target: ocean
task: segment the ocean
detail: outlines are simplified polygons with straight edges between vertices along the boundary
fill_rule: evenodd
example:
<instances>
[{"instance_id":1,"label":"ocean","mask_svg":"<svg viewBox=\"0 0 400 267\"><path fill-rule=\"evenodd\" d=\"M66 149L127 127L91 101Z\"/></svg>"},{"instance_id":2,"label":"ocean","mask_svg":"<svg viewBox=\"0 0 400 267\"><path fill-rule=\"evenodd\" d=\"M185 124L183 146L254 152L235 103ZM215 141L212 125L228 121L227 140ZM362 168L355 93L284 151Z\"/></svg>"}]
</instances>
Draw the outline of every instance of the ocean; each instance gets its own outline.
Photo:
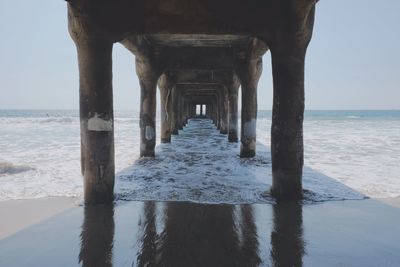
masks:
<instances>
[{"instance_id":1,"label":"ocean","mask_svg":"<svg viewBox=\"0 0 400 267\"><path fill-rule=\"evenodd\" d=\"M159 116L157 120L157 146L155 159L139 159L139 119L137 111L115 111L116 191L117 200L166 200L191 201L205 203L261 203L269 200L267 191L271 183L271 164L269 152L270 140L271 111L259 111L257 123L257 156L252 159L242 159L238 158L239 144L228 143L226 135L221 135L208 120L192 120L178 136L174 136L171 144L159 144ZM304 188L316 200L400 197L400 111L361 111L306 111L304 125L305 165L303 174ZM83 184L80 169L80 147L78 110L0 110L0 201L15 199L24 199L59 196L66 196L82 198Z\"/></svg>"}]
</instances>

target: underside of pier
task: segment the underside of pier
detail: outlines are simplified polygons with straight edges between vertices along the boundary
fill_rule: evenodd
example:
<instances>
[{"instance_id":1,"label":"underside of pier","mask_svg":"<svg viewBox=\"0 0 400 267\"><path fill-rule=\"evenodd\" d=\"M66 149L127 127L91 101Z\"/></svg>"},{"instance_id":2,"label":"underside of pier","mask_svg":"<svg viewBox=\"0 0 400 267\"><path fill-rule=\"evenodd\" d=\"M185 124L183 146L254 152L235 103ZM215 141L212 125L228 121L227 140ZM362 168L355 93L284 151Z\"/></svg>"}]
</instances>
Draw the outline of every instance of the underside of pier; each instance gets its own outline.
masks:
<instances>
[{"instance_id":1,"label":"underside of pier","mask_svg":"<svg viewBox=\"0 0 400 267\"><path fill-rule=\"evenodd\" d=\"M80 81L81 155L82 173L84 177L85 203L93 204L113 201L114 179L114 138L112 72L112 51L114 43L120 42L134 55L141 93L140 106L140 156L154 158L156 141L156 91L160 89L161 117L161 143L171 142L171 135L178 134L191 117L209 117L229 142L241 142L240 157L253 157L256 153L257 89L262 70L262 57L268 50L272 54L273 96L271 139L271 153L273 173L273 184L270 192L279 200L294 200L302 198L303 138L304 89L304 64L307 47L311 40L316 0L229 0L121 0L117 1L97 0L68 0L69 32L77 47ZM241 94L241 122L239 135L238 118L239 114L238 99L239 87Z\"/></svg>"}]
</instances>

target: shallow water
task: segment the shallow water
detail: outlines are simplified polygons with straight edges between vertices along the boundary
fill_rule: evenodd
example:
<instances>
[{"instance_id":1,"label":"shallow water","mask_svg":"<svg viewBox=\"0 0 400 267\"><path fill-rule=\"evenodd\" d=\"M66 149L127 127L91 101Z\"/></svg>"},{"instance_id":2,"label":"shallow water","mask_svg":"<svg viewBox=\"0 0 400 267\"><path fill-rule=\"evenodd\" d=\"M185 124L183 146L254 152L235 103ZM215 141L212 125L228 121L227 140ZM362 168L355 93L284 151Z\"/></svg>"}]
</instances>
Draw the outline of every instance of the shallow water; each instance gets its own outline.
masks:
<instances>
[{"instance_id":1,"label":"shallow water","mask_svg":"<svg viewBox=\"0 0 400 267\"><path fill-rule=\"evenodd\" d=\"M399 266L400 215L399 210L385 205L374 200L327 202L315 205L302 205L298 203L228 205L224 204L213 205L182 202L124 202L117 205L101 205L75 208L29 228L0 241L0 266L28 267L57 266L110 266L211 266L355 266Z\"/></svg>"},{"instance_id":2,"label":"shallow water","mask_svg":"<svg viewBox=\"0 0 400 267\"><path fill-rule=\"evenodd\" d=\"M260 111L257 124L258 154L254 159L244 160L238 158L239 144L228 144L226 136L221 135L209 124L191 124L173 138L172 144L162 144L157 147L157 157L153 159L139 159L139 120L135 112L121 112L115 114L116 180L116 191L118 199L141 200L185 200L215 203L258 203L268 201L267 191L271 182L271 171L269 150L271 114L267 111ZM304 187L318 195L317 199L356 199L364 196L375 197L393 197L400 196L400 111L311 111L306 113L304 126L305 152ZM77 111L24 111L2 110L0 116L0 200L57 196L82 196L82 178L80 173L79 132L79 121Z\"/></svg>"}]
</instances>

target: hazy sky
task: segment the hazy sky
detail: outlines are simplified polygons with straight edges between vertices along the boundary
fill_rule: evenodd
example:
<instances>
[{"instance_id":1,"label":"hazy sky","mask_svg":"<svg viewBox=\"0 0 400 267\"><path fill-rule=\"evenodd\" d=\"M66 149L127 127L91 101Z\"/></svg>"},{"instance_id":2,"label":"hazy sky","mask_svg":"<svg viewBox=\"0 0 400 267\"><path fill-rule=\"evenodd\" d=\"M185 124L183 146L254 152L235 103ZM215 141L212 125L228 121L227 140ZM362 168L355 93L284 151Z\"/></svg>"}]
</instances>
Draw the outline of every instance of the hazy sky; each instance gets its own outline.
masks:
<instances>
[{"instance_id":1,"label":"hazy sky","mask_svg":"<svg viewBox=\"0 0 400 267\"><path fill-rule=\"evenodd\" d=\"M400 109L400 0L320 0L317 5L314 35L308 50L306 65L306 109ZM66 2L59 0L45 0L35 1L17 0L9 1L1 0L0 5L0 109L12 108L39 109L78 109L78 78L76 52L67 30ZM135 72L133 56L117 43L114 47L114 105L116 109L137 109L139 102L139 87ZM272 101L272 80L270 64L270 54L265 54L264 59L264 70L258 89L259 109L271 109Z\"/></svg>"}]
</instances>

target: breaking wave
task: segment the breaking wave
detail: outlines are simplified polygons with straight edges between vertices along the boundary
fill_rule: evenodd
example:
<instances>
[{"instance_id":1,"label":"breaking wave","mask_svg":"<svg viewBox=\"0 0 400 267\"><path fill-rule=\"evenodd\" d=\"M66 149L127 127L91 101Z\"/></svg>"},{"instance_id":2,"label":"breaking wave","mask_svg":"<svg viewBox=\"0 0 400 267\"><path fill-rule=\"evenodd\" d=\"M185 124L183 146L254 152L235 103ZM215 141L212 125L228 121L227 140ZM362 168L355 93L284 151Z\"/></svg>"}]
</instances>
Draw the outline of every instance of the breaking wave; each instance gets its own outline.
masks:
<instances>
[{"instance_id":1,"label":"breaking wave","mask_svg":"<svg viewBox=\"0 0 400 267\"><path fill-rule=\"evenodd\" d=\"M178 136L173 136L172 143L158 145L155 159L139 159L139 118L135 112L115 112L115 130L116 198L122 200L169 200L218 203L262 203L271 201L268 190L271 184L270 134L271 120L270 112L259 111L257 126L257 157L250 159L242 159L238 156L240 148L238 144L228 143L226 135L222 135L209 121L192 120ZM305 166L303 172L303 183L307 200L316 201L352 199L361 199L367 197L383 198L400 196L400 166L397 159L400 154L400 111L386 112L358 112L316 111L306 117L304 122ZM80 171L80 146L79 119L77 111L0 111L0 200L46 197L51 196L83 196L83 181ZM363 119L350 119L345 116L356 116ZM160 122L157 116L158 134Z\"/></svg>"},{"instance_id":2,"label":"breaking wave","mask_svg":"<svg viewBox=\"0 0 400 267\"><path fill-rule=\"evenodd\" d=\"M28 172L26 171L34 170L34 168L28 166L22 165L15 165L11 163L7 162L0 162L0 177L1 175L10 174L15 174L23 172Z\"/></svg>"}]
</instances>

